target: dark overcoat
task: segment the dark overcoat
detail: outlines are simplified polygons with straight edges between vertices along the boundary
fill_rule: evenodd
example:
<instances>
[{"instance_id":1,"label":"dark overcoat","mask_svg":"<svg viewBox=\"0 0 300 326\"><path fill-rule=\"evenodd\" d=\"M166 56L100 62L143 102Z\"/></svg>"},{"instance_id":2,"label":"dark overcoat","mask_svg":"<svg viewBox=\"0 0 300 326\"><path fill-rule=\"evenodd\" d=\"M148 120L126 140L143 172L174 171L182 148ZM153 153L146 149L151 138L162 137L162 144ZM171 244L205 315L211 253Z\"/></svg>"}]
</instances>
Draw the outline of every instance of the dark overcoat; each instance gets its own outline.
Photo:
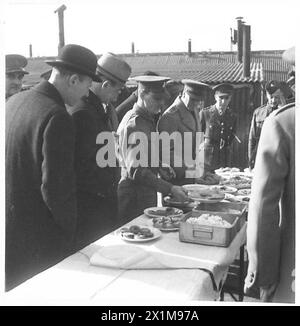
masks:
<instances>
[{"instance_id":1,"label":"dark overcoat","mask_svg":"<svg viewBox=\"0 0 300 326\"><path fill-rule=\"evenodd\" d=\"M75 230L77 217L73 161L74 145L74 129L71 117L67 113L62 97L54 86L45 80L32 89L12 96L6 104L6 248L6 289L8 290L25 280L57 262L70 253L72 243Z\"/></svg>"},{"instance_id":2,"label":"dark overcoat","mask_svg":"<svg viewBox=\"0 0 300 326\"><path fill-rule=\"evenodd\" d=\"M74 155L77 186L78 210L78 227L76 235L77 246L81 247L95 240L106 233L112 230L117 222L117 197L118 169L116 165L116 157L114 151L114 145L112 137L111 147L107 146L109 153L113 158L112 165L107 162L107 167L101 167L102 162L96 161L101 159L98 152L106 145L100 142L98 138L104 131L112 136L113 128L109 115L105 110L100 100L94 93L90 91L89 96L83 101L74 107L68 109L69 114L71 115L75 126L75 157Z\"/></svg>"}]
</instances>

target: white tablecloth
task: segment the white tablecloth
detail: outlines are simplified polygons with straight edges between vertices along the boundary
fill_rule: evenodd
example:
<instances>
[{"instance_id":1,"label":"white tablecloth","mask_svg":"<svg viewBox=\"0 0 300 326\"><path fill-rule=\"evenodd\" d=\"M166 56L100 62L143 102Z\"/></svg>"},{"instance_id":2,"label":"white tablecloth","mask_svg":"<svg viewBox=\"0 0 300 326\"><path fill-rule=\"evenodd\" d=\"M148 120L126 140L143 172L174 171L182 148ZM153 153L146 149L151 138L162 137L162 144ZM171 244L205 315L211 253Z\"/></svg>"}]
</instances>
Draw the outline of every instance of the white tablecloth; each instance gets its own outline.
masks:
<instances>
[{"instance_id":1,"label":"white tablecloth","mask_svg":"<svg viewBox=\"0 0 300 326\"><path fill-rule=\"evenodd\" d=\"M178 232L164 233L161 238L149 243L144 243L139 246L148 252L162 255L164 264L169 264L168 268L162 267L154 269L141 267L137 269L122 269L91 265L90 259L99 249L116 245L125 247L135 245L123 242L114 232L104 237L49 269L41 273L12 290L5 295L4 304L37 305L49 304L54 305L74 305L78 304L90 305L97 304L101 305L156 304L184 302L198 300L216 300L219 295L219 287L225 280L229 266L239 252L239 248L245 242L245 224L228 248L224 248L179 242ZM129 224L138 224L151 225L152 220L142 215ZM214 288L210 273L200 268L212 271L218 289Z\"/></svg>"}]
</instances>

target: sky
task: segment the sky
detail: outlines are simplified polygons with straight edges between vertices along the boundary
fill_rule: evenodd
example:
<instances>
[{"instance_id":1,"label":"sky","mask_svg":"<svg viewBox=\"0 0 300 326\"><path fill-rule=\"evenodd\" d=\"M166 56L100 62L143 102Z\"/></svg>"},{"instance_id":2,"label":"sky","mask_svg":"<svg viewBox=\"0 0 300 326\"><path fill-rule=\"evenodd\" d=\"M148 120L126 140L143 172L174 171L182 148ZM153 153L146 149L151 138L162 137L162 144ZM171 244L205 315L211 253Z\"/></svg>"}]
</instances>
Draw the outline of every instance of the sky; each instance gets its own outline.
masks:
<instances>
[{"instance_id":1,"label":"sky","mask_svg":"<svg viewBox=\"0 0 300 326\"><path fill-rule=\"evenodd\" d=\"M131 53L131 43L135 42L135 50L139 52L170 52L187 51L188 39L192 39L192 51L230 51L230 28L236 28L236 16L243 16L245 23L251 25L251 50L282 50L294 45L296 38L296 25L299 21L297 4L298 0L229 0L225 1L216 0L99 0L6 0L2 2L0 23L3 28L4 48L4 53L18 53L29 57L29 44L32 44L33 56L52 56L57 54L58 44L58 16L53 12L64 3L67 8L64 13L65 43L75 43L88 47L98 55L108 51L116 53Z\"/></svg>"}]
</instances>

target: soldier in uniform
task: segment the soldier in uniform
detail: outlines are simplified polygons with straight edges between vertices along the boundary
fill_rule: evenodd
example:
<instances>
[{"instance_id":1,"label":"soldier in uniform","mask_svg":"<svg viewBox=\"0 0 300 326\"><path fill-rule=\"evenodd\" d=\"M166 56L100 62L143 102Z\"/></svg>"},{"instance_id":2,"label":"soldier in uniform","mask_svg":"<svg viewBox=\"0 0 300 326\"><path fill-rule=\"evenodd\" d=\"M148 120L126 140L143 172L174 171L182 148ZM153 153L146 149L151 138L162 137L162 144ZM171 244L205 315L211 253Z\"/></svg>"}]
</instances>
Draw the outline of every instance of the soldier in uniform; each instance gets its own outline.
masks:
<instances>
[{"instance_id":1,"label":"soldier in uniform","mask_svg":"<svg viewBox=\"0 0 300 326\"><path fill-rule=\"evenodd\" d=\"M205 172L214 172L214 170L222 166L231 166L231 150L230 146L233 140L236 136L237 118L233 111L228 107L231 100L234 88L233 86L227 83L223 83L213 87L216 103L204 109L200 113L200 129L204 134L204 141L202 145L202 150L204 150L204 158Z\"/></svg>"},{"instance_id":2,"label":"soldier in uniform","mask_svg":"<svg viewBox=\"0 0 300 326\"><path fill-rule=\"evenodd\" d=\"M119 137L119 158L121 166L121 180L118 187L119 216L121 221L125 222L142 214L145 208L152 207L157 205L157 191L165 195L171 194L177 201L186 201L187 197L184 190L180 186L175 186L162 178L158 178L158 174L162 169L159 167L151 167L151 134L156 133L157 116L164 105L165 97L164 82L170 78L158 76L139 76L134 78L138 83L138 98L132 109L127 112L119 126L117 133ZM140 142L139 135L143 135L145 143Z\"/></svg>"},{"instance_id":3,"label":"soldier in uniform","mask_svg":"<svg viewBox=\"0 0 300 326\"><path fill-rule=\"evenodd\" d=\"M282 106L286 104L286 102L282 88L283 88L282 83L281 83L274 80L267 83L265 88L268 101L268 103L256 109L253 114L249 135L248 150L249 167L251 170L254 168L257 149L261 131L264 122L270 113Z\"/></svg>"},{"instance_id":4,"label":"soldier in uniform","mask_svg":"<svg viewBox=\"0 0 300 326\"><path fill-rule=\"evenodd\" d=\"M5 94L6 100L11 96L21 91L22 87L22 81L24 77L25 74L30 74L23 68L25 68L27 64L27 60L24 56L16 54L10 54L6 55L6 92Z\"/></svg>"},{"instance_id":5,"label":"soldier in uniform","mask_svg":"<svg viewBox=\"0 0 300 326\"><path fill-rule=\"evenodd\" d=\"M295 303L295 180L295 103L291 103L271 113L264 123L259 142L252 186L251 199L249 205L247 233L247 249L249 257L248 271L245 282L245 290L246 294L256 283L260 288L261 300L269 302ZM284 52L283 58L295 66L295 47Z\"/></svg>"},{"instance_id":6,"label":"soldier in uniform","mask_svg":"<svg viewBox=\"0 0 300 326\"><path fill-rule=\"evenodd\" d=\"M170 144L170 163L176 174L175 179L171 181L175 184L182 185L188 183L193 183L195 178L192 178L192 175L187 175L187 170L190 168L184 162L184 153L186 152L184 146L184 136L188 133L192 133L192 143L188 143L193 147L191 152L194 160L196 159L196 133L200 131L199 111L203 108L205 92L211 92L211 88L206 84L196 81L188 79L184 79L182 82L184 86L182 95L177 97L173 104L167 109L161 117L158 123L158 131L161 133L166 132L170 135L175 132L177 132L181 139ZM183 165L179 167L174 164L175 157L181 155ZM175 149L175 144L181 141L182 145L182 152L177 153ZM162 151L166 149L163 147Z\"/></svg>"}]
</instances>

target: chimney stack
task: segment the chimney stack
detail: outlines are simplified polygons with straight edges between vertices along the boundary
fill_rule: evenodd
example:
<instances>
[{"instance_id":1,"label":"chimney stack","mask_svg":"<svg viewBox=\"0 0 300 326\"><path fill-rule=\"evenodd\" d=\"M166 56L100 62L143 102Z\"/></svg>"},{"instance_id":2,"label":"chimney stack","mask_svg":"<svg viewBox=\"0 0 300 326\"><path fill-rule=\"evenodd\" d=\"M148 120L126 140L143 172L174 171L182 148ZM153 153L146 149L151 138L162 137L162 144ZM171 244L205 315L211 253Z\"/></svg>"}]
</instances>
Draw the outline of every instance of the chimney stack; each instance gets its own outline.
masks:
<instances>
[{"instance_id":1,"label":"chimney stack","mask_svg":"<svg viewBox=\"0 0 300 326\"><path fill-rule=\"evenodd\" d=\"M192 55L191 44L191 39L188 39L188 56L191 56Z\"/></svg>"},{"instance_id":2,"label":"chimney stack","mask_svg":"<svg viewBox=\"0 0 300 326\"><path fill-rule=\"evenodd\" d=\"M243 51L243 23L242 21L243 17L236 17L237 21L237 58L239 63L243 62L242 61Z\"/></svg>"},{"instance_id":3,"label":"chimney stack","mask_svg":"<svg viewBox=\"0 0 300 326\"><path fill-rule=\"evenodd\" d=\"M29 44L29 57L32 58L32 44Z\"/></svg>"},{"instance_id":4,"label":"chimney stack","mask_svg":"<svg viewBox=\"0 0 300 326\"><path fill-rule=\"evenodd\" d=\"M251 44L251 29L250 25L243 25L243 76L246 77L250 77L250 62Z\"/></svg>"},{"instance_id":5,"label":"chimney stack","mask_svg":"<svg viewBox=\"0 0 300 326\"><path fill-rule=\"evenodd\" d=\"M131 44L131 53L134 54L135 52L135 46L133 41Z\"/></svg>"},{"instance_id":6,"label":"chimney stack","mask_svg":"<svg viewBox=\"0 0 300 326\"><path fill-rule=\"evenodd\" d=\"M65 45L64 36L64 10L65 10L68 8L64 5L62 5L54 11L54 13L58 13L59 29L59 38L58 53L60 53L61 48Z\"/></svg>"}]
</instances>

